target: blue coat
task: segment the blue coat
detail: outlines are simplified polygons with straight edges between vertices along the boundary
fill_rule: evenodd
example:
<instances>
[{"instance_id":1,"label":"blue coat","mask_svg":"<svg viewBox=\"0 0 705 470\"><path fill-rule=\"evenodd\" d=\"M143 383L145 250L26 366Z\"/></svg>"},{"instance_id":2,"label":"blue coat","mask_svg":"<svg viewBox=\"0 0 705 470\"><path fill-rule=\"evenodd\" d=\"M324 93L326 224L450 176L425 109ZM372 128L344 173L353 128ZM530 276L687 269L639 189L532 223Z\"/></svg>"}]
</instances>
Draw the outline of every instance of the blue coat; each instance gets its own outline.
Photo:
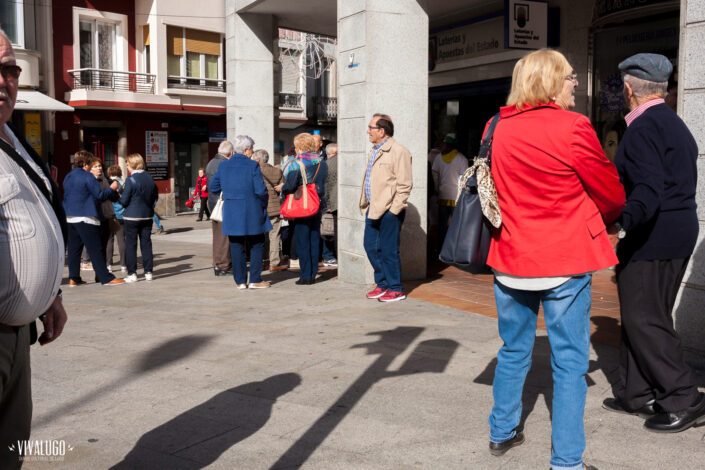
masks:
<instances>
[{"instance_id":1,"label":"blue coat","mask_svg":"<svg viewBox=\"0 0 705 470\"><path fill-rule=\"evenodd\" d=\"M241 154L234 154L230 159L220 164L209 186L210 192L218 195L222 191L224 200L223 211L222 234L235 236L257 235L270 231L272 227L266 210L269 196L258 163Z\"/></svg>"},{"instance_id":2,"label":"blue coat","mask_svg":"<svg viewBox=\"0 0 705 470\"><path fill-rule=\"evenodd\" d=\"M102 218L102 213L98 209L97 202L117 198L117 193L110 188L101 190L99 182L91 173L80 168L75 168L68 173L63 182L64 194L63 206L67 217L91 217Z\"/></svg>"},{"instance_id":3,"label":"blue coat","mask_svg":"<svg viewBox=\"0 0 705 470\"><path fill-rule=\"evenodd\" d=\"M698 147L695 140L685 124L667 105L662 103L649 108L629 126L619 146L614 162L625 189L627 198L626 205L620 217L620 221L626 231L626 237L618 243L617 253L621 263L631 260L656 260L686 258L692 254L697 240L699 228L696 203Z\"/></svg>"},{"instance_id":4,"label":"blue coat","mask_svg":"<svg viewBox=\"0 0 705 470\"><path fill-rule=\"evenodd\" d=\"M125 209L123 214L123 218L145 219L151 219L154 214L154 207L158 198L158 189L150 174L146 172L134 173L128 177L125 183L122 195L120 202Z\"/></svg>"}]
</instances>

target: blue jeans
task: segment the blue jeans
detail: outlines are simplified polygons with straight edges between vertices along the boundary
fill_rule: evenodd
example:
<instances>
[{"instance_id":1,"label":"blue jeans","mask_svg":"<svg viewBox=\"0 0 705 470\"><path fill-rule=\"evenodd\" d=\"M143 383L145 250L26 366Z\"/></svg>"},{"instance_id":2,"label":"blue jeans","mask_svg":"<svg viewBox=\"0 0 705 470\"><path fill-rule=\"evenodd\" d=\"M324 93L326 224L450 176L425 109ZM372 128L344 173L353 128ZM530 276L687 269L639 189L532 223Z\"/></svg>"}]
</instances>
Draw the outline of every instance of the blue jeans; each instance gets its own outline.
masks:
<instances>
[{"instance_id":1,"label":"blue jeans","mask_svg":"<svg viewBox=\"0 0 705 470\"><path fill-rule=\"evenodd\" d=\"M489 418L491 442L503 442L513 437L520 422L522 407L522 393L527 373L530 369L539 305L543 303L545 323L551 348L551 362L553 373L552 432L552 469L583 469L582 456L585 446L583 419L587 386L585 375L588 369L590 328L589 323L591 300L591 274L573 278L556 288L540 291L525 291L508 288L495 280L495 296L497 305L499 334L504 343L498 353L493 388L494 405Z\"/></svg>"},{"instance_id":2,"label":"blue jeans","mask_svg":"<svg viewBox=\"0 0 705 470\"><path fill-rule=\"evenodd\" d=\"M116 277L107 270L105 259L105 254L101 239L100 226L80 222L78 223L68 223L68 229L67 260L69 271L69 278L77 282L82 280L80 274L80 264L83 247L85 246L93 267L96 276L102 284L106 284L112 281Z\"/></svg>"},{"instance_id":3,"label":"blue jeans","mask_svg":"<svg viewBox=\"0 0 705 470\"><path fill-rule=\"evenodd\" d=\"M261 275L263 261L264 238L264 234L240 236L229 236L230 248L233 270L233 276L236 284L248 284L247 262L245 250L245 242L249 243L250 249L250 258L249 283L258 283L262 282Z\"/></svg>"},{"instance_id":4,"label":"blue jeans","mask_svg":"<svg viewBox=\"0 0 705 470\"><path fill-rule=\"evenodd\" d=\"M155 226L157 230L161 230L162 228L162 224L161 226L160 220L157 214L155 213L153 216L153 221Z\"/></svg>"},{"instance_id":5,"label":"blue jeans","mask_svg":"<svg viewBox=\"0 0 705 470\"><path fill-rule=\"evenodd\" d=\"M402 292L400 252L399 252L401 228L405 217L405 210L396 215L388 211L379 219L375 220L365 217L365 228L363 244L368 258L374 270L374 278L376 285L382 289L398 292Z\"/></svg>"},{"instance_id":6,"label":"blue jeans","mask_svg":"<svg viewBox=\"0 0 705 470\"><path fill-rule=\"evenodd\" d=\"M125 220L124 224L126 251L125 260L128 274L136 274L137 266L137 246L139 237L140 250L142 255L142 263L145 273L151 273L153 270L153 252L151 238L152 220Z\"/></svg>"},{"instance_id":7,"label":"blue jeans","mask_svg":"<svg viewBox=\"0 0 705 470\"><path fill-rule=\"evenodd\" d=\"M320 234L321 214L319 213L310 217L294 219L294 233L296 252L298 256L300 269L300 279L305 280L310 280L315 279L318 271L318 264L320 249Z\"/></svg>"}]
</instances>

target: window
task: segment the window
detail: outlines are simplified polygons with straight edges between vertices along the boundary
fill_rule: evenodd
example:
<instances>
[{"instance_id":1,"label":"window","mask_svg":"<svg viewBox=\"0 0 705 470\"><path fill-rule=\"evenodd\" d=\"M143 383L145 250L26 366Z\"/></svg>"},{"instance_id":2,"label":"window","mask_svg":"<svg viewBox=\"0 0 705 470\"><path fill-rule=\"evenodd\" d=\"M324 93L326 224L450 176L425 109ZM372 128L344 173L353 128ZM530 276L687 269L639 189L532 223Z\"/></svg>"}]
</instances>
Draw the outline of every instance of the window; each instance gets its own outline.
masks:
<instances>
[{"instance_id":1,"label":"window","mask_svg":"<svg viewBox=\"0 0 705 470\"><path fill-rule=\"evenodd\" d=\"M150 41L149 25L145 25L143 28L143 35L144 55L143 53L144 61L144 66L143 68L144 72L149 74L151 69Z\"/></svg>"},{"instance_id":2,"label":"window","mask_svg":"<svg viewBox=\"0 0 705 470\"><path fill-rule=\"evenodd\" d=\"M108 72L116 69L117 57L116 36L117 24L87 19L81 19L79 25L80 68L98 69L99 70L82 72L80 81L91 80L93 86L112 86L113 74Z\"/></svg>"},{"instance_id":3,"label":"window","mask_svg":"<svg viewBox=\"0 0 705 470\"><path fill-rule=\"evenodd\" d=\"M0 2L0 27L5 31L13 45L24 47L24 15L23 0L13 0Z\"/></svg>"},{"instance_id":4,"label":"window","mask_svg":"<svg viewBox=\"0 0 705 470\"><path fill-rule=\"evenodd\" d=\"M222 75L221 34L204 31L172 26L167 26L167 69L169 86L174 87L218 89L222 91Z\"/></svg>"}]
</instances>

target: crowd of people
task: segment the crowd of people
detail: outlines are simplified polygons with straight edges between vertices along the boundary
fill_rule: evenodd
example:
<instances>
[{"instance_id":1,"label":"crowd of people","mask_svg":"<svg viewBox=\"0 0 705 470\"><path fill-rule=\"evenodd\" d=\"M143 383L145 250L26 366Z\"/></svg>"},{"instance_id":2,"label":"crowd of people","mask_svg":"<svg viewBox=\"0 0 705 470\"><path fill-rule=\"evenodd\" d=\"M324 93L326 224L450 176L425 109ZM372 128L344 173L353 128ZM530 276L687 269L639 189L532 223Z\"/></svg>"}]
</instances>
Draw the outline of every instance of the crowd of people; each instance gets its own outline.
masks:
<instances>
[{"instance_id":1,"label":"crowd of people","mask_svg":"<svg viewBox=\"0 0 705 470\"><path fill-rule=\"evenodd\" d=\"M502 214L502 226L495 231L487 262L494 272L499 334L504 343L498 353L493 386L494 403L489 416L489 452L498 456L525 442L520 423L524 382L530 366L539 306L543 310L551 351L553 387L551 467L555 470L595 468L582 462L585 443L583 424L589 356L589 325L592 272L615 265L622 321L620 384L602 406L609 411L643 417L646 430L675 433L705 422L705 394L699 393L673 324L672 309L699 231L696 209L697 146L685 123L663 102L672 65L664 56L640 53L620 63L627 106L626 129L612 162L606 157L588 117L573 112L578 77L562 53L546 49L528 54L515 65L507 106L502 107L492 142L492 173ZM150 238L158 192L140 154L127 156L128 176L113 166L104 177L102 163L87 151L77 151L63 183L64 201L44 162L8 121L14 108L20 72L9 39L0 33L0 187L4 217L0 219L0 239L7 248L0 301L0 417L0 443L29 439L31 408L29 345L36 340L45 345L60 336L67 319L60 288L66 256L70 286L84 285L79 266L84 246L98 283L114 286L137 281L137 247L139 241L145 280L152 281L154 265ZM198 195L208 201L199 217L221 215L212 221L214 275L232 275L239 290L271 287L262 277L265 241L269 240L269 269L286 268L280 251L282 226L292 233L300 270L299 285L315 284L319 262L337 265L335 235L320 235L324 214L336 221L337 147L329 145L323 154L321 136L297 134L292 154L279 169L268 163L269 157L248 135L225 141L199 177ZM362 180L359 208L365 220L363 244L374 273L375 286L366 296L386 303L406 298L401 281L400 235L412 186L411 154L395 139L392 117L376 113L366 128L372 146ZM455 137L449 134L432 170L446 224L453 215L452 180L467 167L467 159L454 149ZM117 279L112 272L111 239L117 239L126 279ZM0 445L0 467L22 466L7 445ZM309 212L282 220L283 204ZM38 336L36 319L44 328Z\"/></svg>"}]
</instances>

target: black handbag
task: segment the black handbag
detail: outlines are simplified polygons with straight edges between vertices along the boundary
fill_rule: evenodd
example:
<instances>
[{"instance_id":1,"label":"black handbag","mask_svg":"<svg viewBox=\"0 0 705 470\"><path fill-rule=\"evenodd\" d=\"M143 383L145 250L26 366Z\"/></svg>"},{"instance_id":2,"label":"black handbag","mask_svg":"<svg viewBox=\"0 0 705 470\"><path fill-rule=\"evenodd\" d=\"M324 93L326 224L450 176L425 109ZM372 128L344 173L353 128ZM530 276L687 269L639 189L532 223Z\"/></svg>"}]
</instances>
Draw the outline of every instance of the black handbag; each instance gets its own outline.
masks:
<instances>
[{"instance_id":1,"label":"black handbag","mask_svg":"<svg viewBox=\"0 0 705 470\"><path fill-rule=\"evenodd\" d=\"M488 274L492 272L490 267L486 263L489 251L493 227L489 221L483 214L478 188L477 177L475 173L467 178L464 185L461 189L441 251L439 258L442 262L455 266L475 274ZM486 158L488 167L491 167L491 154L492 136L496 125L499 120L499 113L497 113L491 122L484 138L481 143L478 159Z\"/></svg>"}]
</instances>

